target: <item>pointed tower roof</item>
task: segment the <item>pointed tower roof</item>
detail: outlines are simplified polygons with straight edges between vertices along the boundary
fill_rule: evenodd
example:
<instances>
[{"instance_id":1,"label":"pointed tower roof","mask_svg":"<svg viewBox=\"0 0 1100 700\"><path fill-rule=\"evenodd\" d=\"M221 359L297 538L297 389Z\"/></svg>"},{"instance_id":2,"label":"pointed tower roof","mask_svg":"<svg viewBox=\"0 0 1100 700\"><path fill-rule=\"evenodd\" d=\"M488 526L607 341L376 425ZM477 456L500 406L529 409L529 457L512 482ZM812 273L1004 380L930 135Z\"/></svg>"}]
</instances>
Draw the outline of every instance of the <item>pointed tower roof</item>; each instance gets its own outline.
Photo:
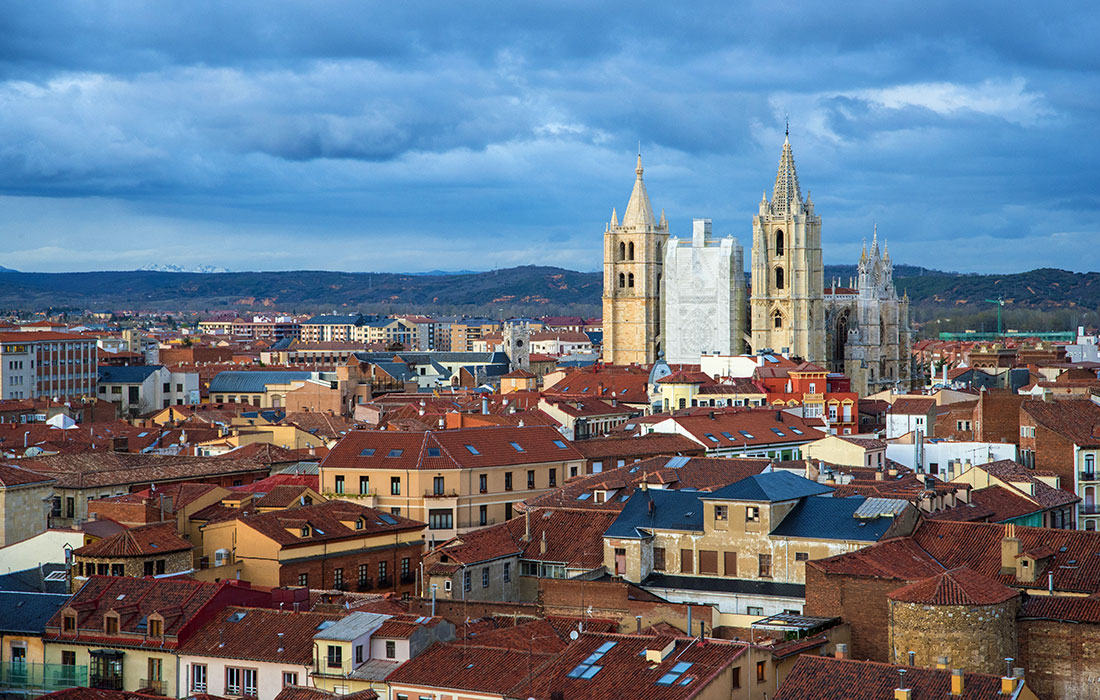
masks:
<instances>
[{"instance_id":1,"label":"pointed tower roof","mask_svg":"<svg viewBox=\"0 0 1100 700\"><path fill-rule=\"evenodd\" d=\"M794 203L802 201L793 155L788 135L784 143L771 202L772 211L776 213L782 213L794 210Z\"/></svg>"},{"instance_id":2,"label":"pointed tower roof","mask_svg":"<svg viewBox=\"0 0 1100 700\"><path fill-rule=\"evenodd\" d=\"M655 218L643 180L643 169L641 157L639 152L636 169L636 180L626 209L624 213L622 227L639 226L646 228L652 228L656 223Z\"/></svg>"},{"instance_id":3,"label":"pointed tower roof","mask_svg":"<svg viewBox=\"0 0 1100 700\"><path fill-rule=\"evenodd\" d=\"M866 263L867 259L867 250L866 241L864 238L860 260L860 264Z\"/></svg>"},{"instance_id":4,"label":"pointed tower roof","mask_svg":"<svg viewBox=\"0 0 1100 700\"><path fill-rule=\"evenodd\" d=\"M880 257L879 252L879 248L877 238L877 224L875 222L873 232L873 238L871 250L871 257L876 258Z\"/></svg>"},{"instance_id":5,"label":"pointed tower roof","mask_svg":"<svg viewBox=\"0 0 1100 700\"><path fill-rule=\"evenodd\" d=\"M611 218L610 225L613 227L619 226L618 225L617 211L613 207L612 217Z\"/></svg>"},{"instance_id":6,"label":"pointed tower roof","mask_svg":"<svg viewBox=\"0 0 1100 700\"><path fill-rule=\"evenodd\" d=\"M886 261L890 261L890 256L888 246L888 241L884 238L884 248L883 259Z\"/></svg>"}]
</instances>

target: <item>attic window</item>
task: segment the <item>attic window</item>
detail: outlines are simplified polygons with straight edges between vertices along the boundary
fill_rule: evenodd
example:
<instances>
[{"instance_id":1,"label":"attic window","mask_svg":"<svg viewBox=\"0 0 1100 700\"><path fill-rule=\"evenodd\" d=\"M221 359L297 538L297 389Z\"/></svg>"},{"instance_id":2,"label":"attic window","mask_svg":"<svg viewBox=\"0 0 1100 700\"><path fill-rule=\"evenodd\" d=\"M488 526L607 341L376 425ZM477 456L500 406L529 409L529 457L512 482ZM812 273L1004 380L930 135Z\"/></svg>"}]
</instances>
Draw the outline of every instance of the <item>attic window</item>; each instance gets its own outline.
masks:
<instances>
[{"instance_id":1,"label":"attic window","mask_svg":"<svg viewBox=\"0 0 1100 700\"><path fill-rule=\"evenodd\" d=\"M670 686L676 683L680 676L694 665L690 662L679 662L672 667L672 669L655 682L658 685Z\"/></svg>"},{"instance_id":2,"label":"attic window","mask_svg":"<svg viewBox=\"0 0 1100 700\"><path fill-rule=\"evenodd\" d=\"M375 448L366 448L360 451L360 456L369 457L373 456L375 452Z\"/></svg>"},{"instance_id":3,"label":"attic window","mask_svg":"<svg viewBox=\"0 0 1100 700\"><path fill-rule=\"evenodd\" d=\"M586 492L581 494L577 497L577 500L587 500L590 496L590 494Z\"/></svg>"},{"instance_id":4,"label":"attic window","mask_svg":"<svg viewBox=\"0 0 1100 700\"><path fill-rule=\"evenodd\" d=\"M791 432L797 435L803 435L804 433L800 429L791 427L793 428L790 428Z\"/></svg>"},{"instance_id":5,"label":"attic window","mask_svg":"<svg viewBox=\"0 0 1100 700\"><path fill-rule=\"evenodd\" d=\"M706 433L704 436L711 441L717 444L719 441L714 435L710 433Z\"/></svg>"},{"instance_id":6,"label":"attic window","mask_svg":"<svg viewBox=\"0 0 1100 700\"><path fill-rule=\"evenodd\" d=\"M437 458L441 456L440 448L436 447L431 447L433 448L428 448L427 453L428 458Z\"/></svg>"},{"instance_id":7,"label":"attic window","mask_svg":"<svg viewBox=\"0 0 1100 700\"><path fill-rule=\"evenodd\" d=\"M514 442L510 442L510 445L518 452L525 452L525 451L518 443Z\"/></svg>"},{"instance_id":8,"label":"attic window","mask_svg":"<svg viewBox=\"0 0 1100 700\"><path fill-rule=\"evenodd\" d=\"M732 434L730 432L726 431L721 431L721 435L727 439L732 441L734 439Z\"/></svg>"},{"instance_id":9,"label":"attic window","mask_svg":"<svg viewBox=\"0 0 1100 700\"><path fill-rule=\"evenodd\" d=\"M327 629L335 624L335 621L331 620L325 620L320 623L316 628L319 632Z\"/></svg>"},{"instance_id":10,"label":"attic window","mask_svg":"<svg viewBox=\"0 0 1100 700\"><path fill-rule=\"evenodd\" d=\"M303 537L309 537L310 535L310 527L307 525L302 527L300 533L302 538Z\"/></svg>"},{"instance_id":11,"label":"attic window","mask_svg":"<svg viewBox=\"0 0 1100 700\"><path fill-rule=\"evenodd\" d=\"M553 442L555 446L559 448L560 449L567 449L566 445L563 441L559 440L554 440Z\"/></svg>"},{"instance_id":12,"label":"attic window","mask_svg":"<svg viewBox=\"0 0 1100 700\"><path fill-rule=\"evenodd\" d=\"M771 428L771 429L773 433L780 437L784 437L787 435L777 428Z\"/></svg>"},{"instance_id":13,"label":"attic window","mask_svg":"<svg viewBox=\"0 0 1100 700\"><path fill-rule=\"evenodd\" d=\"M227 622L235 623L243 620L247 613L245 612L234 612L228 619L227 617Z\"/></svg>"},{"instance_id":14,"label":"attic window","mask_svg":"<svg viewBox=\"0 0 1100 700\"><path fill-rule=\"evenodd\" d=\"M364 527L364 522L362 518L360 518L356 520L355 527L356 530L362 530Z\"/></svg>"},{"instance_id":15,"label":"attic window","mask_svg":"<svg viewBox=\"0 0 1100 700\"><path fill-rule=\"evenodd\" d=\"M755 439L753 435L750 433L744 430L739 430L738 432L744 437L747 439Z\"/></svg>"},{"instance_id":16,"label":"attic window","mask_svg":"<svg viewBox=\"0 0 1100 700\"><path fill-rule=\"evenodd\" d=\"M480 455L480 453L474 446L470 444L467 444L463 446L473 455Z\"/></svg>"},{"instance_id":17,"label":"attic window","mask_svg":"<svg viewBox=\"0 0 1100 700\"><path fill-rule=\"evenodd\" d=\"M561 391L563 392L567 392L569 390L569 386L564 386Z\"/></svg>"}]
</instances>

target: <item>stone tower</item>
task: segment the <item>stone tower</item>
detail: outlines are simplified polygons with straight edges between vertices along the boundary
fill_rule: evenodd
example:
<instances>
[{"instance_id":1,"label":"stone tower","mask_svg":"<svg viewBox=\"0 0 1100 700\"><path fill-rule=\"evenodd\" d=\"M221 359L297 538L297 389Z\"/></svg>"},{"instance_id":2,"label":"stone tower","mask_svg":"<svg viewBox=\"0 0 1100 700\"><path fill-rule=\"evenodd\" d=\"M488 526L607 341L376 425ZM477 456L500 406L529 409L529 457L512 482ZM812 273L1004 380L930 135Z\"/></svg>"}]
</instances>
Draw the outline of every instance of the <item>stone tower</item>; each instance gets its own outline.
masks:
<instances>
[{"instance_id":1,"label":"stone tower","mask_svg":"<svg viewBox=\"0 0 1100 700\"><path fill-rule=\"evenodd\" d=\"M683 241L671 236L666 246L662 295L664 307L661 335L665 342L665 359L672 363L698 364L703 353L742 354L746 327L746 291L742 245L733 237L713 238L711 219L694 219L692 239Z\"/></svg>"},{"instance_id":2,"label":"stone tower","mask_svg":"<svg viewBox=\"0 0 1100 700\"><path fill-rule=\"evenodd\" d=\"M509 358L512 370L521 369L527 371L530 367L529 354L530 328L526 321L515 323L505 323L502 335L503 350Z\"/></svg>"},{"instance_id":3,"label":"stone tower","mask_svg":"<svg viewBox=\"0 0 1100 700\"><path fill-rule=\"evenodd\" d=\"M753 222L751 289L751 342L754 353L766 348L779 352L786 348L791 353L817 365L825 362L824 270L821 243L821 219L814 214L812 198L802 199L788 132L783 148L771 201L764 194Z\"/></svg>"},{"instance_id":4,"label":"stone tower","mask_svg":"<svg viewBox=\"0 0 1100 700\"><path fill-rule=\"evenodd\" d=\"M663 212L660 221L655 218L643 180L642 160L639 153L636 169L636 179L621 225L614 210L610 221L605 228L604 246L603 322L604 326L603 361L614 364L649 364L655 361L660 350L661 302L660 294L663 252L668 235L668 227Z\"/></svg>"}]
</instances>

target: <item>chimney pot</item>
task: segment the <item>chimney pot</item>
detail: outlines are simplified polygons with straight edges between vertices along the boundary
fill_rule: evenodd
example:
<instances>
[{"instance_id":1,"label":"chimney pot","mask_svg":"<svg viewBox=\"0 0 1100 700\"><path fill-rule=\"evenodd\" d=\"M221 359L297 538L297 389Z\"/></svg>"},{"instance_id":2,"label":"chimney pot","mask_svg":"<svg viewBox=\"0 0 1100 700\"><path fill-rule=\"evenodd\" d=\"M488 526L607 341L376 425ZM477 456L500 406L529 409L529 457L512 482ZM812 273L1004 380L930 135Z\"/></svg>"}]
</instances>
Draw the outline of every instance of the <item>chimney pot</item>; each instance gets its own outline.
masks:
<instances>
[{"instance_id":1,"label":"chimney pot","mask_svg":"<svg viewBox=\"0 0 1100 700\"><path fill-rule=\"evenodd\" d=\"M916 654L915 651L908 651L908 665L912 666L916 666L915 659Z\"/></svg>"},{"instance_id":2,"label":"chimney pot","mask_svg":"<svg viewBox=\"0 0 1100 700\"><path fill-rule=\"evenodd\" d=\"M957 668L952 670L951 683L951 696L963 696L965 685L964 675L962 669Z\"/></svg>"},{"instance_id":3,"label":"chimney pot","mask_svg":"<svg viewBox=\"0 0 1100 700\"><path fill-rule=\"evenodd\" d=\"M835 658L840 659L845 659L849 658L849 648L847 644L841 643L836 645L834 654Z\"/></svg>"}]
</instances>

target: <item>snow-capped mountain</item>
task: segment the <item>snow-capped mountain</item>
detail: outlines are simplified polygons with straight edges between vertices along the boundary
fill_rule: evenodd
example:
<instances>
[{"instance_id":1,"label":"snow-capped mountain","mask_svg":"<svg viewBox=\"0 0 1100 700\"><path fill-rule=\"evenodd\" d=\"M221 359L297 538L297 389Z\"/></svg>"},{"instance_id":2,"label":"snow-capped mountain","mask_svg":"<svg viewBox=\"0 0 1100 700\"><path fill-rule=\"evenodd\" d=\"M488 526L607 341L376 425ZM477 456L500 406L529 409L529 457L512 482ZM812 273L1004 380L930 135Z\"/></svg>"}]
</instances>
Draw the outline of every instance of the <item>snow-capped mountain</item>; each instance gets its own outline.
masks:
<instances>
[{"instance_id":1,"label":"snow-capped mountain","mask_svg":"<svg viewBox=\"0 0 1100 700\"><path fill-rule=\"evenodd\" d=\"M182 266L173 264L150 264L138 268L138 271L150 271L165 272L188 273L226 273L230 271L227 268L209 265L201 265L191 268L186 268Z\"/></svg>"}]
</instances>

